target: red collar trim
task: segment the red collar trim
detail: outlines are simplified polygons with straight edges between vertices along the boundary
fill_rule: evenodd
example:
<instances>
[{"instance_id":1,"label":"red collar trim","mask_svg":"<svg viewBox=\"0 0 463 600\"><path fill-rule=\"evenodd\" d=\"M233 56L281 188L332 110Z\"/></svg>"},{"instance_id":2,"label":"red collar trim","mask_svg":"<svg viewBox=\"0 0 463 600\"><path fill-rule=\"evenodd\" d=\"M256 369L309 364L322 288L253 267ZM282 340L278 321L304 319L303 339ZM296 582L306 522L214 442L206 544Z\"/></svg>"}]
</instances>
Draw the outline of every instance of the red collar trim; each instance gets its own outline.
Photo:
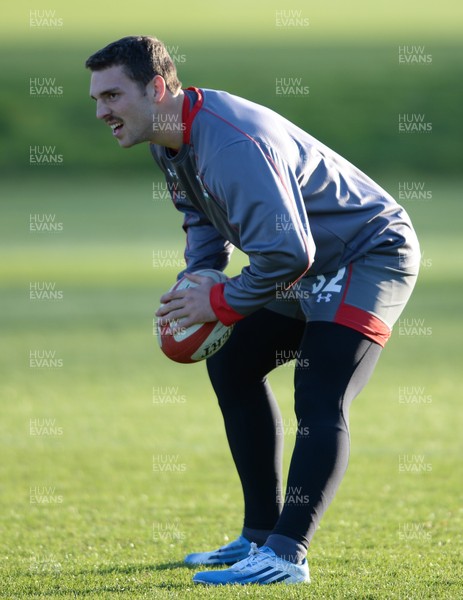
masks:
<instances>
[{"instance_id":1,"label":"red collar trim","mask_svg":"<svg viewBox=\"0 0 463 600\"><path fill-rule=\"evenodd\" d=\"M203 95L200 89L194 87L190 87L186 90L194 91L197 95L197 100L192 109L191 108L191 102L188 94L184 93L184 99L182 107L182 121L184 125L183 140L183 144L189 144L190 142L191 129L192 123L196 115L201 108L203 103Z\"/></svg>"}]
</instances>

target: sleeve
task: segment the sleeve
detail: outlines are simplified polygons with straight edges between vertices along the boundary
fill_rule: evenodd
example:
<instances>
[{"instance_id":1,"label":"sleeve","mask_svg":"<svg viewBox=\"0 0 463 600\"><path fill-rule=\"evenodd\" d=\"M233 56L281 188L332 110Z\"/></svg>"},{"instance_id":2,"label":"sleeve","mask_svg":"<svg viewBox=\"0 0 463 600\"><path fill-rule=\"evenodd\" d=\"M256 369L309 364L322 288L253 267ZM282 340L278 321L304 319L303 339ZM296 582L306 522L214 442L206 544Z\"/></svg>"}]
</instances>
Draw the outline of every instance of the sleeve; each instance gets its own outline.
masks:
<instances>
[{"instance_id":1,"label":"sleeve","mask_svg":"<svg viewBox=\"0 0 463 600\"><path fill-rule=\"evenodd\" d=\"M184 255L187 267L178 276L179 280L185 272L192 272L202 269L209 268L223 271L228 264L234 247L230 242L224 239L204 214L192 205L183 192L178 192L169 184L173 201L176 208L184 214L183 229L186 234L186 245Z\"/></svg>"},{"instance_id":2,"label":"sleeve","mask_svg":"<svg viewBox=\"0 0 463 600\"><path fill-rule=\"evenodd\" d=\"M193 206L187 195L183 190L179 190L176 180L169 174L169 170L161 158L157 145L151 143L150 148L152 156L164 175L170 195L175 207L184 214L183 229L186 234L186 245L184 255L186 267L176 278L181 278L185 272L193 272L206 267L223 271L228 264L234 247L229 241L224 239L204 214Z\"/></svg>"},{"instance_id":3,"label":"sleeve","mask_svg":"<svg viewBox=\"0 0 463 600\"><path fill-rule=\"evenodd\" d=\"M252 140L238 142L223 149L219 154L204 177L211 189L226 205L230 224L238 233L241 249L249 256L249 265L243 268L240 275L212 288L210 298L212 307L219 320L228 325L264 306L276 297L278 289L289 289L306 273L314 260L315 246L310 230L306 209L298 184L297 177L273 149L259 144Z\"/></svg>"}]
</instances>

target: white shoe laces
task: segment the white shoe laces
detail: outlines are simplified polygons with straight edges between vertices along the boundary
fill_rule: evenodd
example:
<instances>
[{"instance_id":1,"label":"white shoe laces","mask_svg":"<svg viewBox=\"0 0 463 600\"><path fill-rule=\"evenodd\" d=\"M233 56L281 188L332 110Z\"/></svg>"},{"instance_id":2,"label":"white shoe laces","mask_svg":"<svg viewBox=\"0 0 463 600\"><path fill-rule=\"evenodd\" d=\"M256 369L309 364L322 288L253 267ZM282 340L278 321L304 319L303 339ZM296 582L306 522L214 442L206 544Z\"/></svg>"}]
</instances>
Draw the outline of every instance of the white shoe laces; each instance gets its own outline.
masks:
<instances>
[{"instance_id":1,"label":"white shoe laces","mask_svg":"<svg viewBox=\"0 0 463 600\"><path fill-rule=\"evenodd\" d=\"M246 560L246 567L249 567L255 564L260 559L263 557L256 543L252 542L248 557Z\"/></svg>"}]
</instances>

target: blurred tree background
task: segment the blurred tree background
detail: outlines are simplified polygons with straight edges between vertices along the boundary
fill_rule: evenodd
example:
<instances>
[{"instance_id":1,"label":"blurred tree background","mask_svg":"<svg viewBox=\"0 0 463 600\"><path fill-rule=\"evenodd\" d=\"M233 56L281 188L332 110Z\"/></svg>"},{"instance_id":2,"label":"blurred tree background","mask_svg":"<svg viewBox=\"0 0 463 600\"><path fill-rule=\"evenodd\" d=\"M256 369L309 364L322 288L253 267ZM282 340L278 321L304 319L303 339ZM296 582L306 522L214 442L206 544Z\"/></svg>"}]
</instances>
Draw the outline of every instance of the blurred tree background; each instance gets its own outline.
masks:
<instances>
[{"instance_id":1,"label":"blurred tree background","mask_svg":"<svg viewBox=\"0 0 463 600\"><path fill-rule=\"evenodd\" d=\"M0 45L2 88L0 122L3 141L2 163L9 174L30 173L29 148L35 145L55 146L64 159L59 172L145 171L154 167L144 146L122 153L106 127L95 120L93 101L88 98L89 72L84 69L84 61L93 51L122 36L141 33L155 35L164 41L174 56L183 85L224 89L275 109L369 173L456 175L460 173L463 126L461 112L463 83L461 38L462 4L446 0L437 7L413 1L376 4L360 0L348 4L335 0L328 7L292 0L224 3L200 1L193 6L183 0L171 4L141 0L135 0L121 10L106 2L69 4L59 0L38 8L22 1L9 8ZM430 133L399 133L398 120L403 113L431 124ZM46 79L50 88L60 88L56 97L37 93L36 87ZM277 83L281 79L303 89L284 94ZM409 56L400 63L399 53Z\"/></svg>"}]
</instances>

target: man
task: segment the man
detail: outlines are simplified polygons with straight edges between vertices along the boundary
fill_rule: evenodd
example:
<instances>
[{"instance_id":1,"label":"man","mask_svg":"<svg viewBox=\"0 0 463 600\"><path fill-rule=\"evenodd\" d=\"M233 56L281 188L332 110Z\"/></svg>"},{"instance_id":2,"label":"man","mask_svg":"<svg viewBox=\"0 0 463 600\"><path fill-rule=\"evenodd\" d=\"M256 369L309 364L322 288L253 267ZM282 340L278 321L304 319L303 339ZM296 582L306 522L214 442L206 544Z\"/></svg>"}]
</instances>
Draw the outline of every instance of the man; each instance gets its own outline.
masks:
<instances>
[{"instance_id":1,"label":"man","mask_svg":"<svg viewBox=\"0 0 463 600\"><path fill-rule=\"evenodd\" d=\"M218 319L226 325L236 323L232 335L222 349L207 361L208 372L222 411L229 444L242 483L245 505L244 526L238 539L217 550L187 555L188 564L231 565L228 569L199 572L193 581L210 585L310 581L306 553L320 519L333 498L347 467L349 448L348 411L351 402L367 382L396 321L411 294L418 272L420 256L417 240L406 212L383 189L343 158L273 111L222 91L191 88L182 90L172 61L162 43L155 38L133 36L116 41L91 56L85 64L92 71L91 95L96 101L97 117L110 126L121 148L148 141L153 156L165 176L176 208L185 214L187 276L199 286L164 294L157 315L162 323L176 321L180 327ZM277 365L294 359L297 434L284 496L282 492L282 454L281 415L265 376ZM225 269L234 245L249 256L249 265L223 285L191 273L202 268Z\"/></svg>"}]
</instances>

